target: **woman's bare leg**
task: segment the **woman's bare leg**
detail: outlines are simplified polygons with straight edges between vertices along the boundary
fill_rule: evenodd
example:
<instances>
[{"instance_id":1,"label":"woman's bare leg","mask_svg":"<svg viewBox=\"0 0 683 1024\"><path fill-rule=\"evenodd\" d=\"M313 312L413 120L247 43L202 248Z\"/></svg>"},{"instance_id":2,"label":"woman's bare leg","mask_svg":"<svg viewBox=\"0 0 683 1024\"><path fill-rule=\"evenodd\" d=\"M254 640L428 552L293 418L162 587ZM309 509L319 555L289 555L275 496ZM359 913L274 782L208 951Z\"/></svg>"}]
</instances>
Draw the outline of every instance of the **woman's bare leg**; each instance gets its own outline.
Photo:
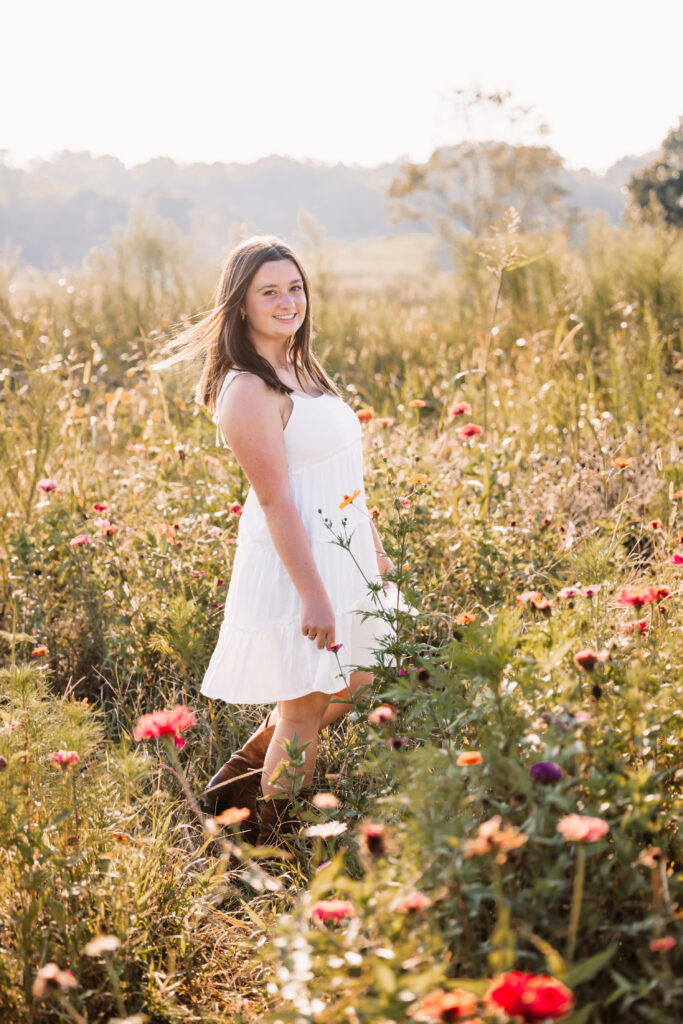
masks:
<instances>
[{"instance_id":1,"label":"woman's bare leg","mask_svg":"<svg viewBox=\"0 0 683 1024\"><path fill-rule=\"evenodd\" d=\"M295 734L299 745L307 744L305 751L305 774L302 786L307 787L312 783L315 767L318 734L324 709L329 698L325 693L313 692L302 697L278 702L278 714L275 729L266 753L261 779L262 792L264 796L274 793L280 793L285 789L291 791L291 783L283 776L274 783L268 781L280 762L287 759L287 754L280 741L293 739Z\"/></svg>"}]
</instances>

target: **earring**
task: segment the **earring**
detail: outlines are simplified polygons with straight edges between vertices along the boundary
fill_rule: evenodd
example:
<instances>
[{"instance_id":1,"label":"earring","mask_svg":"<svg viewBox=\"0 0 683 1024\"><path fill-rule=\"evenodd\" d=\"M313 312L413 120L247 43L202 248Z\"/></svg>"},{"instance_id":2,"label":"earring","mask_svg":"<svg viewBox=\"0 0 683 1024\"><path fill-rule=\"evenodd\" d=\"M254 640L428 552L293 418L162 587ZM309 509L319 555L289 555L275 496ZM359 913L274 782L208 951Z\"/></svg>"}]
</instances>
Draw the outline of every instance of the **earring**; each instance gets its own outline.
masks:
<instances>
[{"instance_id":1,"label":"earring","mask_svg":"<svg viewBox=\"0 0 683 1024\"><path fill-rule=\"evenodd\" d=\"M244 311L240 311L241 319L244 320L246 316L245 312Z\"/></svg>"}]
</instances>

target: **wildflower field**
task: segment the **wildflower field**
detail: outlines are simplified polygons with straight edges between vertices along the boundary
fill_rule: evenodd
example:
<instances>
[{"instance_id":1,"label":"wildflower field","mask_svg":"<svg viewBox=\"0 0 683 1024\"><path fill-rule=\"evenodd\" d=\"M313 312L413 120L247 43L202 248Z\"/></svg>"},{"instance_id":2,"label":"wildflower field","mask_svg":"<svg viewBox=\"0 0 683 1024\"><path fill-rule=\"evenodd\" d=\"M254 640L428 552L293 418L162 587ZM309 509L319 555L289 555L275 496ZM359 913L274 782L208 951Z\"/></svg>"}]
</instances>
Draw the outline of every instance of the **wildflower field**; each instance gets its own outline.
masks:
<instances>
[{"instance_id":1,"label":"wildflower field","mask_svg":"<svg viewBox=\"0 0 683 1024\"><path fill-rule=\"evenodd\" d=\"M2 653L0 716L0 1021L257 1022L563 1021L580 1024L680 1021L683 1008L683 886L680 821L683 666L683 435L681 414L683 239L677 230L654 224L592 225L574 248L562 232L521 236L511 214L488 237L463 243L453 279L402 277L380 289L346 288L319 266L313 275L314 350L363 422L367 503L395 567L394 582L417 614L393 613L391 642L378 652L373 691L320 735L314 798L287 850L254 849L239 835L240 810L207 819L196 802L210 777L268 710L210 703L198 691L217 636L247 481L191 394L197 369L163 377L150 369L165 331L209 303L217 269L192 267L177 239L158 228L132 225L71 275L0 269ZM290 744L291 771L301 776L303 753ZM356 480L340 487L340 503L353 499Z\"/></svg>"}]
</instances>

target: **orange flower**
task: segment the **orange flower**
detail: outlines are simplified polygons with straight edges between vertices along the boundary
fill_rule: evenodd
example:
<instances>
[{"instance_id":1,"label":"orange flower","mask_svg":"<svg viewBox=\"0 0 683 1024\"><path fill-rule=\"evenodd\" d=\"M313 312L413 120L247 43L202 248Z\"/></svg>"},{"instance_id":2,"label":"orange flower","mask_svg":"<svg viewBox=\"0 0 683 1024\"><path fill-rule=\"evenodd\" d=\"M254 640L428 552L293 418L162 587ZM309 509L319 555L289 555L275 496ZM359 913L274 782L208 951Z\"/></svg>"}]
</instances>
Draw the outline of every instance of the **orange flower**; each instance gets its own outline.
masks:
<instances>
[{"instance_id":1,"label":"orange flower","mask_svg":"<svg viewBox=\"0 0 683 1024\"><path fill-rule=\"evenodd\" d=\"M396 908L399 912L418 912L423 910L432 905L432 900L424 894L417 890L413 890L403 897L399 902Z\"/></svg>"},{"instance_id":2,"label":"orange flower","mask_svg":"<svg viewBox=\"0 0 683 1024\"><path fill-rule=\"evenodd\" d=\"M425 407L427 403L423 400L419 399L413 399L408 403L410 407L414 407L418 408Z\"/></svg>"},{"instance_id":3,"label":"orange flower","mask_svg":"<svg viewBox=\"0 0 683 1024\"><path fill-rule=\"evenodd\" d=\"M44 646L40 646L42 647L37 647L31 651L31 656L39 656L48 654L48 648Z\"/></svg>"},{"instance_id":4,"label":"orange flower","mask_svg":"<svg viewBox=\"0 0 683 1024\"><path fill-rule=\"evenodd\" d=\"M422 1022L441 1021L455 1021L467 1018L471 1021L471 1015L476 1008L478 1000L475 994L459 988L450 991L436 990L424 997L418 1005L408 1013L414 1020Z\"/></svg>"},{"instance_id":5,"label":"orange flower","mask_svg":"<svg viewBox=\"0 0 683 1024\"><path fill-rule=\"evenodd\" d=\"M344 500L340 503L339 508L341 509L345 507L358 497L361 493L360 490L355 490L351 496L344 494Z\"/></svg>"},{"instance_id":6,"label":"orange flower","mask_svg":"<svg viewBox=\"0 0 683 1024\"><path fill-rule=\"evenodd\" d=\"M374 409L366 407L359 410L358 409L356 414L360 422L362 423L370 421L374 416Z\"/></svg>"},{"instance_id":7,"label":"orange flower","mask_svg":"<svg viewBox=\"0 0 683 1024\"><path fill-rule=\"evenodd\" d=\"M501 817L497 815L478 826L477 834L474 839L464 841L464 854L465 858L495 853L497 863L502 864L506 861L508 852L525 844L529 837L510 824L501 829Z\"/></svg>"},{"instance_id":8,"label":"orange flower","mask_svg":"<svg viewBox=\"0 0 683 1024\"><path fill-rule=\"evenodd\" d=\"M466 612L464 612L456 617L455 622L458 625L469 625L475 621L475 616Z\"/></svg>"},{"instance_id":9,"label":"orange flower","mask_svg":"<svg viewBox=\"0 0 683 1024\"><path fill-rule=\"evenodd\" d=\"M377 419L377 423L384 428L391 426L394 422L394 417L381 417Z\"/></svg>"},{"instance_id":10,"label":"orange flower","mask_svg":"<svg viewBox=\"0 0 683 1024\"><path fill-rule=\"evenodd\" d=\"M474 766L483 763L483 756L477 751L466 751L461 753L457 756L456 763L457 766Z\"/></svg>"},{"instance_id":11,"label":"orange flower","mask_svg":"<svg viewBox=\"0 0 683 1024\"><path fill-rule=\"evenodd\" d=\"M527 604L534 609L541 612L546 616L550 616L552 612L552 603L545 598L539 591L526 591L516 597L516 604Z\"/></svg>"},{"instance_id":12,"label":"orange flower","mask_svg":"<svg viewBox=\"0 0 683 1024\"><path fill-rule=\"evenodd\" d=\"M674 492L671 496L672 500L679 500L683 499L683 490L681 490Z\"/></svg>"},{"instance_id":13,"label":"orange flower","mask_svg":"<svg viewBox=\"0 0 683 1024\"><path fill-rule=\"evenodd\" d=\"M613 465L618 468L624 468L629 467L632 463L634 459L619 457L612 459Z\"/></svg>"},{"instance_id":14,"label":"orange flower","mask_svg":"<svg viewBox=\"0 0 683 1024\"><path fill-rule=\"evenodd\" d=\"M216 824L221 825L231 825L243 820L250 816L251 813L248 807L230 807L214 818Z\"/></svg>"}]
</instances>

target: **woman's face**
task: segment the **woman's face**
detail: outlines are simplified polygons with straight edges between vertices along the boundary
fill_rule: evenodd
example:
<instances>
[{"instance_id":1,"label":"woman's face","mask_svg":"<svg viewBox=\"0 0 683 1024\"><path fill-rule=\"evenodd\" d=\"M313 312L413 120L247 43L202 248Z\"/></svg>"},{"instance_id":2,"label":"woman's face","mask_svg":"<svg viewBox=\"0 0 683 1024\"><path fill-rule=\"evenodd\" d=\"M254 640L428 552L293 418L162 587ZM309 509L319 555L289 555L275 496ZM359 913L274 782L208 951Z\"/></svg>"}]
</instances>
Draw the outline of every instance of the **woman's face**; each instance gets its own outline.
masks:
<instances>
[{"instance_id":1,"label":"woman's face","mask_svg":"<svg viewBox=\"0 0 683 1024\"><path fill-rule=\"evenodd\" d=\"M307 305L303 282L298 267L291 259L267 261L259 267L248 287L243 305L246 315L245 325L252 342L271 343L275 341L283 341L296 332L303 322Z\"/></svg>"}]
</instances>

